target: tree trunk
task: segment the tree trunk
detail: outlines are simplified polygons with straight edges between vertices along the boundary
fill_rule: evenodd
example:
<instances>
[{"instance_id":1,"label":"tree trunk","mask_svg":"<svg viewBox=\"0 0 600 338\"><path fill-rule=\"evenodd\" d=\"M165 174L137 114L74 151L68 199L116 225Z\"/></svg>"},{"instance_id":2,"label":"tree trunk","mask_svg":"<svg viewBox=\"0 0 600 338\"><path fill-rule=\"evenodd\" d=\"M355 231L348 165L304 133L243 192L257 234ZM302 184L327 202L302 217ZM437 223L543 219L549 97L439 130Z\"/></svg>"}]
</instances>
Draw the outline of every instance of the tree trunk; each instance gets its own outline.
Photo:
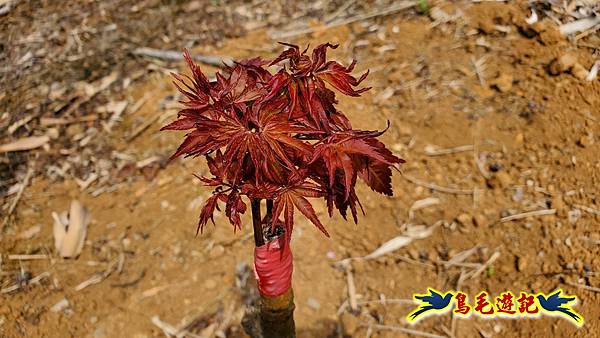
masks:
<instances>
[{"instance_id":1,"label":"tree trunk","mask_svg":"<svg viewBox=\"0 0 600 338\"><path fill-rule=\"evenodd\" d=\"M253 338L295 338L295 325L293 315L295 307L293 299L293 291L291 287L281 295L273 297L261 293L259 308L249 309L242 320L242 325L247 334ZM273 205L272 200L267 200L267 214L263 222L261 215L260 200L254 199L251 201L253 225L255 242L256 247L263 246L266 242L263 229L271 226L272 209ZM278 240L280 238L274 238L271 242Z\"/></svg>"}]
</instances>

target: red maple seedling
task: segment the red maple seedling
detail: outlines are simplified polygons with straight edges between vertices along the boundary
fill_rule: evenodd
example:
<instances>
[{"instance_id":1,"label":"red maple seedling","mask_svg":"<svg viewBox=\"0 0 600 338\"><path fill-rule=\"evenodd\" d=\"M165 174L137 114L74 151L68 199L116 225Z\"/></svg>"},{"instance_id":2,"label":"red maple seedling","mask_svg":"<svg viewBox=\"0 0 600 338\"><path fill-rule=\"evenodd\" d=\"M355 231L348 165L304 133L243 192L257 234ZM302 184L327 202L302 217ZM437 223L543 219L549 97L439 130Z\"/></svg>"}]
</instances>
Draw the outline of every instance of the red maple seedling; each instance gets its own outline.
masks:
<instances>
[{"instance_id":1,"label":"red maple seedling","mask_svg":"<svg viewBox=\"0 0 600 338\"><path fill-rule=\"evenodd\" d=\"M334 49L338 46L327 43L314 47L311 56L294 45L284 43L288 48L272 61L255 58L237 62L216 73L216 80L210 81L186 51L184 56L192 72L191 76L173 74L175 85L185 97L184 106L177 119L160 130L190 130L172 158L184 155L188 157L205 156L211 177L197 176L206 186L214 187L212 194L206 201L200 213L198 228L200 232L213 215L214 211L224 204L226 216L235 229L241 229L241 215L247 211L246 197L251 204L256 248L261 248L274 236L284 234L285 241L276 250L288 250L294 223L294 214L296 209L328 237L328 232L319 219L309 200L313 198L325 198L330 218L336 208L345 220L349 209L355 223L357 223L357 206L364 213L355 190L357 178L362 179L373 191L392 196L391 168L405 161L392 154L378 138L384 132L354 129L344 113L338 110L335 90L347 96L358 96L370 88L356 88L368 76L368 71L357 78L351 74L355 66L355 60L347 68L335 61L326 61L327 48ZM277 280L266 281L261 279L275 277L259 274L258 284L262 296L274 298L291 293L290 285L271 293L267 284L278 284ZM261 199L266 199L266 216L261 219ZM263 328L263 335L288 336L282 333L269 333L270 328ZM274 66L280 66L276 74L270 71ZM259 263L255 261L255 269L259 272Z\"/></svg>"}]
</instances>

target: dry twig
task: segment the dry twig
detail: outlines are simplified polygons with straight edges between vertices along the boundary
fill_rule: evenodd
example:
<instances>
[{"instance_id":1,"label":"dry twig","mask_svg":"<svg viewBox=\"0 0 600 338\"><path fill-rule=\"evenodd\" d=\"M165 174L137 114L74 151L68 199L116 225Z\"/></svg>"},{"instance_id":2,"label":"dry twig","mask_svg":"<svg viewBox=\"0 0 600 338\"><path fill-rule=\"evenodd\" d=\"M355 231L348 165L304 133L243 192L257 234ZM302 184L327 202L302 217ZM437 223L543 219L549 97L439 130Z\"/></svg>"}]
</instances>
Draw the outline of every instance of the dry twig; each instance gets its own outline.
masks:
<instances>
[{"instance_id":1,"label":"dry twig","mask_svg":"<svg viewBox=\"0 0 600 338\"><path fill-rule=\"evenodd\" d=\"M358 15L342 20L329 23L319 27L311 27L298 30L294 30L271 35L272 38L277 39L288 38L300 35L313 33L319 31L328 29L339 26L345 25L359 21L365 20L381 16L389 15L399 11L405 10L413 7L417 5L418 1L403 1L403 2L392 5L386 8Z\"/></svg>"},{"instance_id":2,"label":"dry twig","mask_svg":"<svg viewBox=\"0 0 600 338\"><path fill-rule=\"evenodd\" d=\"M433 183L425 182L413 177L403 173L402 176L403 177L410 182L417 185L423 186L436 191L445 192L443 193L459 194L472 195L474 190L470 189L462 189L446 187L440 186Z\"/></svg>"},{"instance_id":3,"label":"dry twig","mask_svg":"<svg viewBox=\"0 0 600 338\"><path fill-rule=\"evenodd\" d=\"M179 61L184 59L183 55L184 54L178 51L166 50L153 49L153 48L142 47L134 50L133 53L135 55L145 56L155 58L172 61ZM212 66L217 67L222 67L225 65L232 65L233 63L232 58L226 57L211 56L194 54L195 55L191 55L193 60Z\"/></svg>"},{"instance_id":4,"label":"dry twig","mask_svg":"<svg viewBox=\"0 0 600 338\"><path fill-rule=\"evenodd\" d=\"M500 219L501 224L502 223L506 222L525 218L530 217L539 216L552 215L556 213L556 209L544 209L542 210L538 210L527 212L517 214L504 217Z\"/></svg>"}]
</instances>

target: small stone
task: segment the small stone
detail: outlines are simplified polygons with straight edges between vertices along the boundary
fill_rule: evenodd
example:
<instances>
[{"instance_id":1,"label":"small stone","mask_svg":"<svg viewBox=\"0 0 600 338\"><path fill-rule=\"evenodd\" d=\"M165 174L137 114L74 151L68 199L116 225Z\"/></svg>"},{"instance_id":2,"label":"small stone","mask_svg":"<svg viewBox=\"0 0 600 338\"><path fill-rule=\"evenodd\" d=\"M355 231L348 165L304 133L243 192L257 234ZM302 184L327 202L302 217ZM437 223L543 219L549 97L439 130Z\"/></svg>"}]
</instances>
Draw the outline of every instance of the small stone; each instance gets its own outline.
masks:
<instances>
[{"instance_id":1,"label":"small stone","mask_svg":"<svg viewBox=\"0 0 600 338\"><path fill-rule=\"evenodd\" d=\"M575 224L580 218L582 214L580 210L578 209L573 209L568 212L568 219L570 224Z\"/></svg>"},{"instance_id":2,"label":"small stone","mask_svg":"<svg viewBox=\"0 0 600 338\"><path fill-rule=\"evenodd\" d=\"M470 215L466 213L462 213L457 217L457 221L463 226L467 227L468 226L472 226L473 224L473 219Z\"/></svg>"},{"instance_id":3,"label":"small stone","mask_svg":"<svg viewBox=\"0 0 600 338\"><path fill-rule=\"evenodd\" d=\"M587 75L588 77L588 72L581 64L577 63L575 64L574 64L571 70L571 72L577 79L582 80L586 79Z\"/></svg>"},{"instance_id":4,"label":"small stone","mask_svg":"<svg viewBox=\"0 0 600 338\"><path fill-rule=\"evenodd\" d=\"M213 279L207 279L206 281L205 279L204 286L208 289L213 289L217 286L217 282Z\"/></svg>"},{"instance_id":5,"label":"small stone","mask_svg":"<svg viewBox=\"0 0 600 338\"><path fill-rule=\"evenodd\" d=\"M357 330L359 326L359 319L355 316L349 313L344 313L340 316L340 320L344 333L351 336L354 336L354 334Z\"/></svg>"},{"instance_id":6,"label":"small stone","mask_svg":"<svg viewBox=\"0 0 600 338\"><path fill-rule=\"evenodd\" d=\"M66 309L69 305L69 303L67 299L65 298L63 298L55 304L50 308L50 311L56 313L60 312Z\"/></svg>"},{"instance_id":7,"label":"small stone","mask_svg":"<svg viewBox=\"0 0 600 338\"><path fill-rule=\"evenodd\" d=\"M515 142L518 144L522 144L524 141L524 137L523 133L518 133L515 137Z\"/></svg>"},{"instance_id":8,"label":"small stone","mask_svg":"<svg viewBox=\"0 0 600 338\"><path fill-rule=\"evenodd\" d=\"M511 74L505 73L501 73L497 78L493 80L492 85L493 86L499 90L500 92L505 93L511 90L512 89L513 77Z\"/></svg>"},{"instance_id":9,"label":"small stone","mask_svg":"<svg viewBox=\"0 0 600 338\"><path fill-rule=\"evenodd\" d=\"M523 272L525 269L527 265L527 261L525 257L523 256L518 256L516 260L517 261L516 263L517 269L519 272Z\"/></svg>"},{"instance_id":10,"label":"small stone","mask_svg":"<svg viewBox=\"0 0 600 338\"><path fill-rule=\"evenodd\" d=\"M558 217L564 217L566 214L566 206L563 199L561 195L557 195L553 196L551 204L552 208L556 209Z\"/></svg>"},{"instance_id":11,"label":"small stone","mask_svg":"<svg viewBox=\"0 0 600 338\"><path fill-rule=\"evenodd\" d=\"M473 220L475 226L481 227L485 227L489 225L489 222L486 216L481 213L478 213L474 215Z\"/></svg>"},{"instance_id":12,"label":"small stone","mask_svg":"<svg viewBox=\"0 0 600 338\"><path fill-rule=\"evenodd\" d=\"M493 188L501 188L503 189L508 187L511 186L512 180L512 179L509 174L505 171L498 171L488 180L488 184Z\"/></svg>"},{"instance_id":13,"label":"small stone","mask_svg":"<svg viewBox=\"0 0 600 338\"><path fill-rule=\"evenodd\" d=\"M593 143L588 135L584 135L578 140L577 144L583 148L591 146Z\"/></svg>"},{"instance_id":14,"label":"small stone","mask_svg":"<svg viewBox=\"0 0 600 338\"><path fill-rule=\"evenodd\" d=\"M562 73L568 71L574 67L577 63L577 59L575 55L568 53L565 54L558 58L557 63L558 67L558 71Z\"/></svg>"},{"instance_id":15,"label":"small stone","mask_svg":"<svg viewBox=\"0 0 600 338\"><path fill-rule=\"evenodd\" d=\"M210 252L209 255L210 258L213 259L217 258L223 255L225 251L224 247L221 245L215 245Z\"/></svg>"},{"instance_id":16,"label":"small stone","mask_svg":"<svg viewBox=\"0 0 600 338\"><path fill-rule=\"evenodd\" d=\"M408 250L409 256L414 260L420 260L420 256L418 251L416 249L412 248Z\"/></svg>"},{"instance_id":17,"label":"small stone","mask_svg":"<svg viewBox=\"0 0 600 338\"><path fill-rule=\"evenodd\" d=\"M318 311L321 307L320 303L315 299L313 298L308 298L307 300L307 304L308 306L316 311Z\"/></svg>"}]
</instances>

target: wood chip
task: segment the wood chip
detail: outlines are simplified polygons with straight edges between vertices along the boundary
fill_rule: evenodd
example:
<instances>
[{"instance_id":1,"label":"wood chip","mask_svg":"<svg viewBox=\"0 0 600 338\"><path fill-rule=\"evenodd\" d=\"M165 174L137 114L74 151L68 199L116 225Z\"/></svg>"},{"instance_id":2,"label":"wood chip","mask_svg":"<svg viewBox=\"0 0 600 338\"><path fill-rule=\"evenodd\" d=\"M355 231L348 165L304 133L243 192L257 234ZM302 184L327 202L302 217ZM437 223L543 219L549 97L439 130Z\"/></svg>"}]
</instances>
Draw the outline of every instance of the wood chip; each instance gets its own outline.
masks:
<instances>
[{"instance_id":1,"label":"wood chip","mask_svg":"<svg viewBox=\"0 0 600 338\"><path fill-rule=\"evenodd\" d=\"M48 136L35 136L31 137L23 138L13 142L1 145L0 146L0 153L19 151L29 150L38 148L48 143L50 139Z\"/></svg>"}]
</instances>

